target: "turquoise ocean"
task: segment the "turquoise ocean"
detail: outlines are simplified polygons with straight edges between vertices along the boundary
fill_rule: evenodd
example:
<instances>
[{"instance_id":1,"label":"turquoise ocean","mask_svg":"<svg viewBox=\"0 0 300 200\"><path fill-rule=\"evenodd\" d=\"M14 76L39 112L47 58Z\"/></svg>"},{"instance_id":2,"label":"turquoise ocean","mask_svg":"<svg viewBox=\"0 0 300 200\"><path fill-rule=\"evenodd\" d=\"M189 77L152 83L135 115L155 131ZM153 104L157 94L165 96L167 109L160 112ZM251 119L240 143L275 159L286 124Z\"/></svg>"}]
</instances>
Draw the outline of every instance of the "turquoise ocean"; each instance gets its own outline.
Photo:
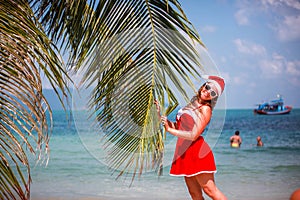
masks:
<instances>
[{"instance_id":1,"label":"turquoise ocean","mask_svg":"<svg viewBox=\"0 0 300 200\"><path fill-rule=\"evenodd\" d=\"M216 183L220 190L231 200L281 200L288 199L293 191L300 187L300 109L293 109L290 114L273 116L255 115L251 109L226 110L225 120L221 132L215 137L211 147L214 153L218 171L215 176ZM50 159L47 166L33 163L32 174L31 199L110 199L114 200L123 199L190 199L182 177L172 177L168 175L176 139L168 135L166 142L163 175L158 177L155 172L147 172L136 178L130 187L131 176L116 180L117 173L112 174L104 161L99 142L99 134L83 119L87 116L79 111L75 115L67 120L65 111L54 111L53 116L54 125L50 143ZM229 137L234 134L235 130L239 130L243 141L241 148L231 148L229 144ZM259 134L264 142L264 147L256 147L256 138ZM175 118L175 112L169 118Z\"/></svg>"}]
</instances>

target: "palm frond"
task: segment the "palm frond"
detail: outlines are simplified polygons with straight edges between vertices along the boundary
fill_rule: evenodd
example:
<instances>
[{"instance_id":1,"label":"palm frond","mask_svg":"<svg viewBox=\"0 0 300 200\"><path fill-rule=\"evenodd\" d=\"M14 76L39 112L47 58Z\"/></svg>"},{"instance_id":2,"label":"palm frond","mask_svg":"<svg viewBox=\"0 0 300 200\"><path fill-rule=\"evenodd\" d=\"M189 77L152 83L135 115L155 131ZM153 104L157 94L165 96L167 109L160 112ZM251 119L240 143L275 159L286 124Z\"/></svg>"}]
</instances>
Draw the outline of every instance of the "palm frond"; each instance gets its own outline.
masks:
<instances>
[{"instance_id":1,"label":"palm frond","mask_svg":"<svg viewBox=\"0 0 300 200\"><path fill-rule=\"evenodd\" d=\"M35 155L38 160L44 159L48 159L47 155L49 150L48 145L52 124L52 113L48 103L43 94L42 85L41 72L43 72L59 96L62 103L64 101L59 94L59 90L66 96L66 77L61 59L56 55L57 51L35 18L31 9L27 1L19 1L7 0L0 3L0 119L0 146L1 150L0 157L0 187L3 188L0 192L0 199L30 199L30 165L26 155L28 151Z\"/></svg>"},{"instance_id":2,"label":"palm frond","mask_svg":"<svg viewBox=\"0 0 300 200\"><path fill-rule=\"evenodd\" d=\"M119 175L133 172L133 178L136 173L142 174L143 170L160 168L163 155L163 135L153 103L154 99L158 99L162 105L169 105L168 109L163 107L163 114L169 114L177 105L178 92L188 101L186 90L182 83L185 82L193 89L191 77L199 78L199 57L194 45L189 42L187 36L198 44L203 45L197 33L183 12L177 0L164 1L160 0L137 0L133 1L121 0L109 0L105 1L89 0L65 0L55 1L31 0L31 4L51 39L66 50L71 50L69 62L77 64L70 67L76 71L80 70L84 72L82 82L84 86L94 88L91 97L89 107L96 113L99 124L106 131L103 135L108 154L108 161L112 169L120 171Z\"/></svg>"},{"instance_id":3,"label":"palm frond","mask_svg":"<svg viewBox=\"0 0 300 200\"><path fill-rule=\"evenodd\" d=\"M63 0L55 1L33 0L29 0L30 4L42 25L45 27L46 32L50 39L62 49L64 49L68 54L69 59L68 63L76 63L76 67L80 65L89 51L98 35L95 29L96 28L99 15L98 8L94 8L97 1L98 3L98 7L100 7L106 4L106 1L90 0Z\"/></svg>"},{"instance_id":4,"label":"palm frond","mask_svg":"<svg viewBox=\"0 0 300 200\"><path fill-rule=\"evenodd\" d=\"M201 41L182 13L176 11L172 6L180 6L176 1L169 2L161 1L143 1L106 1L105 5L101 7L101 13L94 29L97 35L94 42L95 44L85 62L85 72L83 80L87 87L94 86L89 107L95 110L99 124L103 129L104 144L107 150L107 157L109 165L113 170L119 171L119 176L124 174L131 173L133 178L144 171L161 168L161 163L163 156L164 138L153 102L158 98L163 105L168 104L169 108L163 110L164 114L168 114L178 105L175 93L179 93L187 100L186 88L182 86L182 81L193 87L190 77L199 78L199 64L197 51L184 35L186 34L196 41ZM174 85L176 89L169 86Z\"/></svg>"}]
</instances>

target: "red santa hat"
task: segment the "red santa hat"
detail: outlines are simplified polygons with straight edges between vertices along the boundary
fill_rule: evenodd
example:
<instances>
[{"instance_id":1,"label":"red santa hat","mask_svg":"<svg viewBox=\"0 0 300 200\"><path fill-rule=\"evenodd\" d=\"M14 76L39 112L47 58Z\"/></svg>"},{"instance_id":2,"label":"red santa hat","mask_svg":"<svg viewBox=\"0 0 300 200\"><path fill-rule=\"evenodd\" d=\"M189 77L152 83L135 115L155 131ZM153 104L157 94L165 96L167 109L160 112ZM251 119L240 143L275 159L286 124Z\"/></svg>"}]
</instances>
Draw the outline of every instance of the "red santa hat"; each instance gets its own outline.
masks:
<instances>
[{"instance_id":1,"label":"red santa hat","mask_svg":"<svg viewBox=\"0 0 300 200\"><path fill-rule=\"evenodd\" d=\"M224 79L222 77L211 75L203 75L202 77L205 79L207 79L207 81L212 83L216 86L218 95L219 96L221 95L224 89L225 85Z\"/></svg>"}]
</instances>

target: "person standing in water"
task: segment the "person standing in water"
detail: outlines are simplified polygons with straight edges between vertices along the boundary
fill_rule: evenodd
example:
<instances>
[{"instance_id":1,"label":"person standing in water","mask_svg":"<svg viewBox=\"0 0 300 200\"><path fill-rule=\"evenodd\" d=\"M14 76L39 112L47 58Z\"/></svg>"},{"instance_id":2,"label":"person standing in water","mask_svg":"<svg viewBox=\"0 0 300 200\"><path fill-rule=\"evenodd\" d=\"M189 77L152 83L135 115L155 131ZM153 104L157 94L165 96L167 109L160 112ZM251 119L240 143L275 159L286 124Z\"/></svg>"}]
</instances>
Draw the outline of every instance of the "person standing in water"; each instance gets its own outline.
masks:
<instances>
[{"instance_id":1,"label":"person standing in water","mask_svg":"<svg viewBox=\"0 0 300 200\"><path fill-rule=\"evenodd\" d=\"M193 200L203 200L203 191L211 198L215 200L225 200L227 199L223 193L218 189L215 183L214 174L216 171L216 167L213 153L209 146L205 141L202 135L212 116L212 111L216 103L218 98L223 92L225 84L223 78L216 76L207 76L207 81L200 88L195 96L191 99L190 103L178 111L176 118L176 122L169 121L166 116L162 116L161 119L163 125L166 131L175 136L178 137L176 147L170 172L170 176L183 176L188 189L189 193Z\"/></svg>"},{"instance_id":2,"label":"person standing in water","mask_svg":"<svg viewBox=\"0 0 300 200\"><path fill-rule=\"evenodd\" d=\"M263 146L263 143L260 136L257 136L257 146Z\"/></svg>"},{"instance_id":3,"label":"person standing in water","mask_svg":"<svg viewBox=\"0 0 300 200\"><path fill-rule=\"evenodd\" d=\"M235 133L235 135L231 136L230 140L231 146L232 147L236 148L240 147L242 143L242 139L241 139L239 130L236 130Z\"/></svg>"}]
</instances>

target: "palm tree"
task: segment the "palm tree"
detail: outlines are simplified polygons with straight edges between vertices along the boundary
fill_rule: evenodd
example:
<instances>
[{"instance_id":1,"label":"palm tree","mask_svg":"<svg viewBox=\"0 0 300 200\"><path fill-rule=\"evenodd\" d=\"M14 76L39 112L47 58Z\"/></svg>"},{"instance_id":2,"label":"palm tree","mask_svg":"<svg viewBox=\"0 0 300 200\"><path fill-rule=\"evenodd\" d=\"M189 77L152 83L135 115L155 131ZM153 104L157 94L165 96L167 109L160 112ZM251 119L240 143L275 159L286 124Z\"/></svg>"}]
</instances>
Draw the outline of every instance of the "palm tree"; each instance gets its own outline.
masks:
<instances>
[{"instance_id":1,"label":"palm tree","mask_svg":"<svg viewBox=\"0 0 300 200\"><path fill-rule=\"evenodd\" d=\"M109 0L105 1L87 0L57 0L53 1L35 0L0 0L0 7L0 146L1 150L0 179L0 199L30 199L30 165L27 152L30 152L36 156L37 161L48 159L48 144L53 123L51 108L43 94L42 76L49 80L63 106L68 107L64 99L70 96L69 88L72 83L69 72L82 74L79 87L88 87L92 89L88 106L91 113L97 115L97 124L106 131L102 134L107 152L109 167L119 171L119 176L129 172L134 178L137 172L140 176L145 169L160 169L163 155L164 141L157 114L153 102L157 98L163 105L162 113L169 114L177 105L177 98L171 84L182 95L187 98L182 82L186 82L189 86L193 87L190 77L199 78L198 66L200 66L197 51L187 38L191 38L195 43L202 44L197 33L185 15L178 1L140 0Z\"/></svg>"}]
</instances>

